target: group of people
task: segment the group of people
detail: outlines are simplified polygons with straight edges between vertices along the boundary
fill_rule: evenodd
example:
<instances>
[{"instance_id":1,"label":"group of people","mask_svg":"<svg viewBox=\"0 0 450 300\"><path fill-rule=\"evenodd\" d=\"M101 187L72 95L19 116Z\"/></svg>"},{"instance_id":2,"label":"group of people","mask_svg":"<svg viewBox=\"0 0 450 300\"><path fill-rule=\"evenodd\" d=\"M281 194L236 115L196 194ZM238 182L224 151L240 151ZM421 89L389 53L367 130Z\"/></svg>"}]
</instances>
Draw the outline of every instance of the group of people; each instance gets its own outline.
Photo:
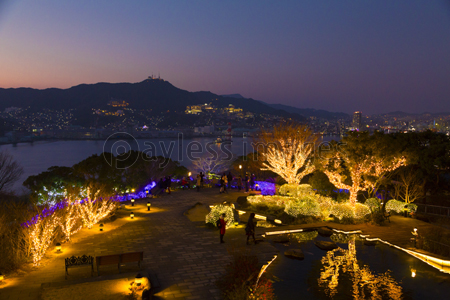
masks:
<instances>
[{"instance_id":1,"label":"group of people","mask_svg":"<svg viewBox=\"0 0 450 300\"><path fill-rule=\"evenodd\" d=\"M246 225L245 230L247 236L247 240L246 242L248 246L249 244L250 237L254 238L253 239L254 244L256 244L255 234L255 230L256 224L254 221L255 215L255 213L251 213L249 217L248 221ZM226 230L226 223L225 218L226 216L224 212L220 217L219 219L220 239L220 243L224 243L223 237L224 237Z\"/></svg>"},{"instance_id":2,"label":"group of people","mask_svg":"<svg viewBox=\"0 0 450 300\"><path fill-rule=\"evenodd\" d=\"M165 176L164 178L160 178L160 179L157 185L159 189L159 190L158 194L162 194L166 191L169 194L171 194L171 176Z\"/></svg>"},{"instance_id":3,"label":"group of people","mask_svg":"<svg viewBox=\"0 0 450 300\"><path fill-rule=\"evenodd\" d=\"M249 173L246 173L243 179L240 174L237 178L236 178L238 190L240 191L244 188L245 188L245 192L248 193L250 189L252 192L255 188L256 178L254 174L250 175ZM223 173L223 174L220 179L220 193L228 193L227 191L227 187L231 189L231 183L233 179L231 172L227 174Z\"/></svg>"}]
</instances>

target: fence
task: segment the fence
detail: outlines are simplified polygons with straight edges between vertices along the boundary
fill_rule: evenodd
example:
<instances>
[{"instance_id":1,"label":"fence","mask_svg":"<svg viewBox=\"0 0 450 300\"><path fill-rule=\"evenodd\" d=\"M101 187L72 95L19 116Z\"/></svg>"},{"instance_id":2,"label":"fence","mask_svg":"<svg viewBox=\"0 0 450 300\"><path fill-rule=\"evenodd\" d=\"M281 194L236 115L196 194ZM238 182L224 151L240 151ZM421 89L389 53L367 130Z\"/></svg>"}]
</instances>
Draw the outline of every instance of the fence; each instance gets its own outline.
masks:
<instances>
[{"instance_id":1,"label":"fence","mask_svg":"<svg viewBox=\"0 0 450 300\"><path fill-rule=\"evenodd\" d=\"M417 212L426 214L433 215L441 216L450 218L450 207L438 206L433 205L417 204L418 205Z\"/></svg>"}]
</instances>

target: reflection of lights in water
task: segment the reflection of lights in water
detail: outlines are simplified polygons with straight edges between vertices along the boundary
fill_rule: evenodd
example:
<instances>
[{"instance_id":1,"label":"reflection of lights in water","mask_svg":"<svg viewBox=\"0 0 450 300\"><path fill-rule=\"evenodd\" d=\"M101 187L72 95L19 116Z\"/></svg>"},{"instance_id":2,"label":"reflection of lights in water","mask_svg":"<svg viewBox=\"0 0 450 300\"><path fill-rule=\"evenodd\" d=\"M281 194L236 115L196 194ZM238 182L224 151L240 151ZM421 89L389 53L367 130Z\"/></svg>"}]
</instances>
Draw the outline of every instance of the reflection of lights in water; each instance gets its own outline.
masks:
<instances>
[{"instance_id":1,"label":"reflection of lights in water","mask_svg":"<svg viewBox=\"0 0 450 300\"><path fill-rule=\"evenodd\" d=\"M340 248L328 251L321 261L323 267L318 281L319 287L323 289L325 293L328 297L334 297L338 292L338 287L340 282L342 287L348 286L344 282L346 279L351 281L352 291L354 299L401 299L402 295L402 289L396 281L392 277L389 270L383 274L373 274L367 265L359 266L356 256L355 239L349 241L349 250Z\"/></svg>"}]
</instances>

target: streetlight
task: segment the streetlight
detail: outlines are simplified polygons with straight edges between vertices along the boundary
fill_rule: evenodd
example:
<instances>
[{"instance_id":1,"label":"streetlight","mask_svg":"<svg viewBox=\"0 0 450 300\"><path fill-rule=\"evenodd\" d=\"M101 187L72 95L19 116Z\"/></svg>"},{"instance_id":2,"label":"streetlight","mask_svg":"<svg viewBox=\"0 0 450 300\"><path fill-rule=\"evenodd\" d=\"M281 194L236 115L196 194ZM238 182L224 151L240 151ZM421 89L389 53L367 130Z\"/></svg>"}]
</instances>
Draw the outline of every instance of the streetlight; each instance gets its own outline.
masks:
<instances>
[{"instance_id":1,"label":"streetlight","mask_svg":"<svg viewBox=\"0 0 450 300\"><path fill-rule=\"evenodd\" d=\"M148 211L150 211L151 205L150 201L149 203L148 201L147 204Z\"/></svg>"}]
</instances>

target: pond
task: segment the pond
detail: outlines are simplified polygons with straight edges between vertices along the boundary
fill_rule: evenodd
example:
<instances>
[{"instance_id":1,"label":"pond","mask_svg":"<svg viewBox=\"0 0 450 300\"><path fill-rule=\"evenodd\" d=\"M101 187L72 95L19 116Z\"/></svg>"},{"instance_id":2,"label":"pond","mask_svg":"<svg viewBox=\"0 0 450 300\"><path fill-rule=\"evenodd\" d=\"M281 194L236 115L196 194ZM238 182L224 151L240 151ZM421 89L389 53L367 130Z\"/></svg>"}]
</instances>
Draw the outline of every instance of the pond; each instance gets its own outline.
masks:
<instances>
[{"instance_id":1,"label":"pond","mask_svg":"<svg viewBox=\"0 0 450 300\"><path fill-rule=\"evenodd\" d=\"M282 300L297 299L437 299L450 299L450 274L445 274L423 262L401 251L381 243L371 246L364 245L363 240L356 235L333 234L330 238L319 236L316 231L289 234L290 242L285 244L274 243L275 247L281 252L267 270L267 274L275 280L273 285L277 298ZM331 238L340 248L326 252L320 249L314 244L313 240L330 241ZM289 258L283 255L285 251L293 248L299 248L303 251L305 258L301 260Z\"/></svg>"}]
</instances>

